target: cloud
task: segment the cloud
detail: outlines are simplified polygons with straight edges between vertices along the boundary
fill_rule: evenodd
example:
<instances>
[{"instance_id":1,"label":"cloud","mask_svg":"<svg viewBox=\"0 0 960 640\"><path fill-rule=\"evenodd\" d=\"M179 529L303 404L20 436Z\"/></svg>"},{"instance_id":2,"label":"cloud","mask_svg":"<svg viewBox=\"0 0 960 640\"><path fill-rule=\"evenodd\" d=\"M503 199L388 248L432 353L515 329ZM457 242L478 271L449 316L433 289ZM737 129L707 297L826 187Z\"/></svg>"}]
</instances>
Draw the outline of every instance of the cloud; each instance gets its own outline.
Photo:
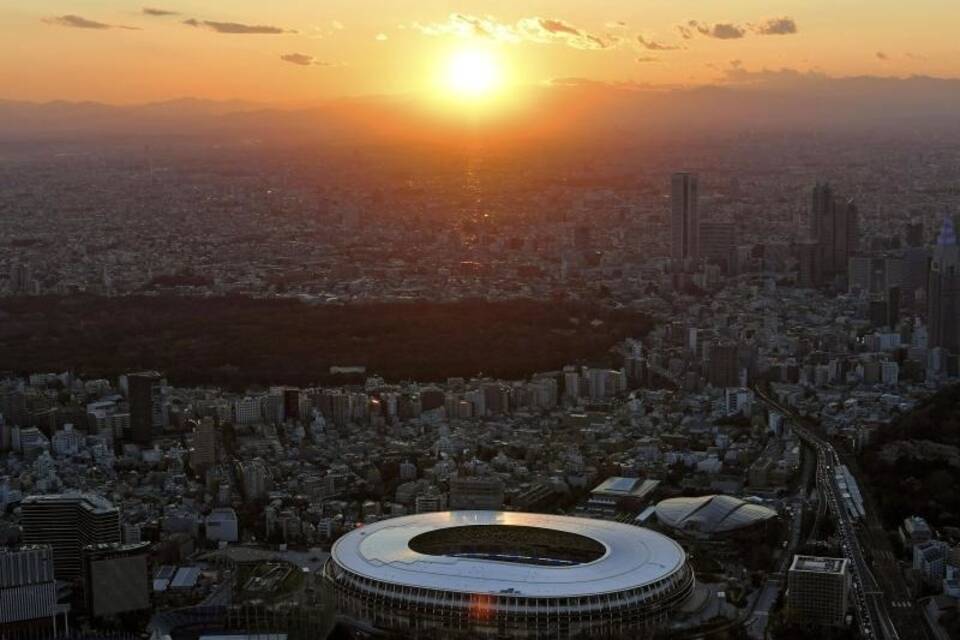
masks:
<instances>
[{"instance_id":1,"label":"cloud","mask_svg":"<svg viewBox=\"0 0 960 640\"><path fill-rule=\"evenodd\" d=\"M500 23L491 17L480 17L455 13L450 15L445 22L437 23L414 23L413 28L425 35L432 36L450 35L463 38L477 37L491 39L504 42L516 43L522 41L522 37L517 33L512 25Z\"/></svg>"},{"instance_id":2,"label":"cloud","mask_svg":"<svg viewBox=\"0 0 960 640\"><path fill-rule=\"evenodd\" d=\"M344 24L337 20L333 20L331 23L331 27L335 30L344 30L345 28Z\"/></svg>"},{"instance_id":3,"label":"cloud","mask_svg":"<svg viewBox=\"0 0 960 640\"><path fill-rule=\"evenodd\" d=\"M137 27L121 25L115 25L99 22L75 15L64 15L62 16L42 18L42 22L52 25L74 28L97 30L119 29L128 30L141 30Z\"/></svg>"},{"instance_id":4,"label":"cloud","mask_svg":"<svg viewBox=\"0 0 960 640\"><path fill-rule=\"evenodd\" d=\"M176 11L163 9L159 8L149 7L143 7L142 12L144 15L158 17L169 16L173 16L180 15L180 12Z\"/></svg>"},{"instance_id":5,"label":"cloud","mask_svg":"<svg viewBox=\"0 0 960 640\"><path fill-rule=\"evenodd\" d=\"M449 35L464 38L481 38L510 43L532 42L542 44L560 43L577 49L594 50L611 48L616 45L617 38L604 38L579 28L563 20L556 18L533 17L520 19L515 23L504 23L490 16L477 16L454 13L445 22L424 24L416 23L412 26L424 35L433 36Z\"/></svg>"},{"instance_id":6,"label":"cloud","mask_svg":"<svg viewBox=\"0 0 960 640\"><path fill-rule=\"evenodd\" d=\"M612 47L612 43L605 40L596 35L589 33L561 20L535 17L520 20L517 25L520 31L531 41L544 43L561 42L573 48L588 50L606 49Z\"/></svg>"},{"instance_id":7,"label":"cloud","mask_svg":"<svg viewBox=\"0 0 960 640\"><path fill-rule=\"evenodd\" d=\"M223 22L207 20L202 21L192 18L183 21L183 24L197 28L203 27L222 34L266 34L270 35L281 34L296 34L297 30L285 29L280 27L264 25L250 25L232 22Z\"/></svg>"},{"instance_id":8,"label":"cloud","mask_svg":"<svg viewBox=\"0 0 960 640\"><path fill-rule=\"evenodd\" d=\"M317 66L328 67L337 66L333 63L323 61L316 59L313 55L298 53L282 54L280 58L282 61L301 66Z\"/></svg>"},{"instance_id":9,"label":"cloud","mask_svg":"<svg viewBox=\"0 0 960 640\"><path fill-rule=\"evenodd\" d=\"M748 24L744 26L730 22L713 24L701 22L697 20L689 20L685 23L678 25L677 28L682 38L689 40L699 35L724 40L740 39L746 37L751 32L757 35L767 36L772 35L791 35L799 32L795 19L788 17L767 18L758 24Z\"/></svg>"},{"instance_id":10,"label":"cloud","mask_svg":"<svg viewBox=\"0 0 960 640\"><path fill-rule=\"evenodd\" d=\"M746 30L741 26L730 23L718 23L711 25L704 24L691 21L690 26L694 27L698 32L706 36L713 38L726 40L743 38L746 34Z\"/></svg>"},{"instance_id":11,"label":"cloud","mask_svg":"<svg viewBox=\"0 0 960 640\"><path fill-rule=\"evenodd\" d=\"M639 63L649 63L658 62L661 60L657 57L653 56L640 56L635 59Z\"/></svg>"},{"instance_id":12,"label":"cloud","mask_svg":"<svg viewBox=\"0 0 960 640\"><path fill-rule=\"evenodd\" d=\"M884 52L882 51L878 51L875 53L875 57L879 60L883 61L887 61L890 59L888 55Z\"/></svg>"},{"instance_id":13,"label":"cloud","mask_svg":"<svg viewBox=\"0 0 960 640\"><path fill-rule=\"evenodd\" d=\"M382 42L388 40L388 36L384 33L379 33L375 36L375 40L378 41Z\"/></svg>"},{"instance_id":14,"label":"cloud","mask_svg":"<svg viewBox=\"0 0 960 640\"><path fill-rule=\"evenodd\" d=\"M798 31L796 23L791 17L780 17L778 18L770 18L756 25L751 25L753 31L760 35L787 35L796 34Z\"/></svg>"},{"instance_id":15,"label":"cloud","mask_svg":"<svg viewBox=\"0 0 960 640\"><path fill-rule=\"evenodd\" d=\"M637 39L640 45L647 50L656 51L664 51L677 50L681 48L679 45L670 45L651 39L647 39L642 35L638 35Z\"/></svg>"}]
</instances>

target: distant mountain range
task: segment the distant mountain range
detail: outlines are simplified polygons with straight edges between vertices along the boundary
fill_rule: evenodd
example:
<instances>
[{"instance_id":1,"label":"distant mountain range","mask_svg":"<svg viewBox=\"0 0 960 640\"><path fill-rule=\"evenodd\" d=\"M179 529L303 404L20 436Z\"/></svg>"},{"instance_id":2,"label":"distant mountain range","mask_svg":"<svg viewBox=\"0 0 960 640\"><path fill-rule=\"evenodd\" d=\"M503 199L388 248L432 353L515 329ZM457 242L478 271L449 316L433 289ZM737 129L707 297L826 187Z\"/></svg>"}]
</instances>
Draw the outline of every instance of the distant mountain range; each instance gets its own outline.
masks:
<instances>
[{"instance_id":1,"label":"distant mountain range","mask_svg":"<svg viewBox=\"0 0 960 640\"><path fill-rule=\"evenodd\" d=\"M823 131L907 133L940 130L960 131L960 79L855 77L839 78L790 70L749 71L735 64L726 70L723 83L695 88L666 88L629 83L611 84L567 77L526 91L521 102L499 116L472 120L454 117L455 109L425 108L414 97L347 98L312 107L295 109L238 101L213 101L189 98L134 106L119 106L88 102L60 102L38 103L0 101L0 141L111 136L220 136L330 142L440 140L460 132L533 137L654 136L723 134L736 132Z\"/></svg>"}]
</instances>

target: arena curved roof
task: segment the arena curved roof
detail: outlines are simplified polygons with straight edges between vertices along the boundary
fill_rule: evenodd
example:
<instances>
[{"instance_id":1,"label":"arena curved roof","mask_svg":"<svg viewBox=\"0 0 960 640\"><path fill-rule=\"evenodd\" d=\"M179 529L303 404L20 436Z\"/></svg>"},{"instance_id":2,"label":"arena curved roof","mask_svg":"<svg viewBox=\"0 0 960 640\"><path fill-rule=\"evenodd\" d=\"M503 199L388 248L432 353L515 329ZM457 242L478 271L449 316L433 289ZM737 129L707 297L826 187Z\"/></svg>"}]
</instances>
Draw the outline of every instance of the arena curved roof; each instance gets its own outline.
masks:
<instances>
[{"instance_id":1,"label":"arena curved roof","mask_svg":"<svg viewBox=\"0 0 960 640\"><path fill-rule=\"evenodd\" d=\"M389 519L356 529L342 537L333 545L330 558L344 569L376 581L435 590L490 594L501 593L522 597L569 597L594 595L642 587L660 581L685 567L686 556L679 544L664 535L634 526L615 522L542 514L488 511L454 511L428 513ZM555 565L453 555L433 555L414 551L409 542L421 534L447 528L490 526L545 529L583 536L602 545L605 551L595 560L562 565Z\"/></svg>"},{"instance_id":2,"label":"arena curved roof","mask_svg":"<svg viewBox=\"0 0 960 640\"><path fill-rule=\"evenodd\" d=\"M702 533L724 533L751 526L777 516L776 512L764 506L747 502L733 496L721 495L709 495L697 497L683 497L664 500L656 505L656 513L658 521L673 528L696 531Z\"/></svg>"}]
</instances>

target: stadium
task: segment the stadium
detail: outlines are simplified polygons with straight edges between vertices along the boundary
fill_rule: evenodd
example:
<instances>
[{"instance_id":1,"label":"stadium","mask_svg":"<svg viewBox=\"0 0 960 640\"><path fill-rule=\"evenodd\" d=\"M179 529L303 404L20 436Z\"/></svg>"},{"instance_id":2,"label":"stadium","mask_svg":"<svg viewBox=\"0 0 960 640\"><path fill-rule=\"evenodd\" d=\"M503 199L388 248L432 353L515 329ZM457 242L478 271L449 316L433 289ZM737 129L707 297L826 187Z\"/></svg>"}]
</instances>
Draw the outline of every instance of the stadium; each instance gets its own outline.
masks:
<instances>
[{"instance_id":1,"label":"stadium","mask_svg":"<svg viewBox=\"0 0 960 640\"><path fill-rule=\"evenodd\" d=\"M694 589L694 576L683 549L670 538L646 529L615 522L541 514L487 511L459 511L429 513L390 519L356 529L335 542L323 575L335 592L341 622L361 634L423 638L448 637L547 638L644 637L684 603Z\"/></svg>"},{"instance_id":2,"label":"stadium","mask_svg":"<svg viewBox=\"0 0 960 640\"><path fill-rule=\"evenodd\" d=\"M685 536L696 538L744 536L761 532L765 526L777 517L777 513L770 508L726 495L707 495L709 496L675 498L664 500L656 505L655 510L657 519L660 524L671 529L679 537Z\"/></svg>"}]
</instances>

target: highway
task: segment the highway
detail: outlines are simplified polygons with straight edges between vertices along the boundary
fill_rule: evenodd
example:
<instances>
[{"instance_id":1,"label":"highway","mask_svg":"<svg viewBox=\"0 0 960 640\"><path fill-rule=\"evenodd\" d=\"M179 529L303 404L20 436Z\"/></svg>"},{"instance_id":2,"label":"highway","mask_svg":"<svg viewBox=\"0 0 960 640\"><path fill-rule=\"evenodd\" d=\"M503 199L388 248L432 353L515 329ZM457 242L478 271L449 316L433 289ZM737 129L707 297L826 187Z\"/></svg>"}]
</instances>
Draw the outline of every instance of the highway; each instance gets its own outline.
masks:
<instances>
[{"instance_id":1,"label":"highway","mask_svg":"<svg viewBox=\"0 0 960 640\"><path fill-rule=\"evenodd\" d=\"M849 560L852 571L853 602L861 635L866 639L899 640L900 636L891 619L884 594L867 563L851 517L844 505L836 481L834 470L841 462L832 444L803 426L801 418L792 410L772 398L761 389L754 388L756 398L783 414L790 422L794 432L807 445L817 452L817 485L821 498L827 501L827 505L836 522L844 556Z\"/></svg>"}]
</instances>

